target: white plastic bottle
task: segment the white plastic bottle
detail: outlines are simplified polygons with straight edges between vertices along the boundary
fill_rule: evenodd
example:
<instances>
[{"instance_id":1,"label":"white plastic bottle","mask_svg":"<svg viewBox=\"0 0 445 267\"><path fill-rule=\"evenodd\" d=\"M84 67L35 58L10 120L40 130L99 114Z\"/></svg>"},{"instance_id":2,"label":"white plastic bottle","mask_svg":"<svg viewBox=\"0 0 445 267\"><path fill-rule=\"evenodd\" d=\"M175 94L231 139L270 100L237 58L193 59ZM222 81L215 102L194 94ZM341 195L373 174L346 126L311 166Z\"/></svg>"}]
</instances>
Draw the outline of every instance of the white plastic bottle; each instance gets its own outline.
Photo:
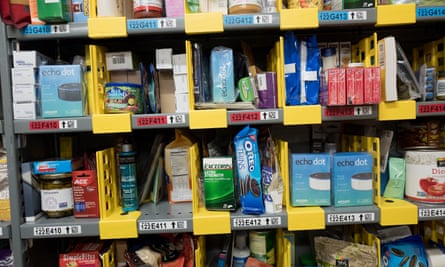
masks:
<instances>
[{"instance_id":1,"label":"white plastic bottle","mask_svg":"<svg viewBox=\"0 0 445 267\"><path fill-rule=\"evenodd\" d=\"M248 257L250 256L250 251L246 244L247 234L246 232L242 231L235 233L235 245L232 252L233 266L234 267L244 267Z\"/></svg>"}]
</instances>

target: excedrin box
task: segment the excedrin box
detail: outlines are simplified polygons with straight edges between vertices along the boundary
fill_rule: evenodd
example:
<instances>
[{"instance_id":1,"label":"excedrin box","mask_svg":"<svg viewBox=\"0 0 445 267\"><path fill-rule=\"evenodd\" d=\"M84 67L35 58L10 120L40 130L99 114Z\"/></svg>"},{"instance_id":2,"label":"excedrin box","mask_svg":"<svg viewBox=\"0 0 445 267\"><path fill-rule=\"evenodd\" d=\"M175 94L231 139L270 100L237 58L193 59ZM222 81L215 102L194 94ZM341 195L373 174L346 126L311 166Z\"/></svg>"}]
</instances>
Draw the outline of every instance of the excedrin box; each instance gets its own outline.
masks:
<instances>
[{"instance_id":1,"label":"excedrin box","mask_svg":"<svg viewBox=\"0 0 445 267\"><path fill-rule=\"evenodd\" d=\"M314 154L299 153L297 154L291 154L291 171L290 175L291 195L291 206L329 206L331 203L331 183L330 160L330 155L326 153Z\"/></svg>"},{"instance_id":2,"label":"excedrin box","mask_svg":"<svg viewBox=\"0 0 445 267\"><path fill-rule=\"evenodd\" d=\"M364 206L373 204L373 187L372 172L373 160L371 155L366 152L342 152L334 154L333 171L333 188L334 206L338 207L347 206Z\"/></svg>"}]
</instances>

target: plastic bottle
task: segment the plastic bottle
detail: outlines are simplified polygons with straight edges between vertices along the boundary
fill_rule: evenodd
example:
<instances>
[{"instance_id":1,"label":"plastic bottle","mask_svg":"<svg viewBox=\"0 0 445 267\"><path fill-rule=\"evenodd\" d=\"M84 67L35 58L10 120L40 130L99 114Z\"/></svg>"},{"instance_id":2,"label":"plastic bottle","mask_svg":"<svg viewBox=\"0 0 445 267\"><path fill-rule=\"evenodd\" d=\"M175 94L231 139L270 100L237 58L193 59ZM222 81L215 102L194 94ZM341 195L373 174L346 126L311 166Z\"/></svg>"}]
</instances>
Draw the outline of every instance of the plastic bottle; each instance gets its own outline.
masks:
<instances>
[{"instance_id":1,"label":"plastic bottle","mask_svg":"<svg viewBox=\"0 0 445 267\"><path fill-rule=\"evenodd\" d=\"M235 246L232 252L233 262L233 267L244 267L248 257L250 256L250 251L246 244L247 235L246 232L237 232L235 236Z\"/></svg>"},{"instance_id":2,"label":"plastic bottle","mask_svg":"<svg viewBox=\"0 0 445 267\"><path fill-rule=\"evenodd\" d=\"M121 152L119 154L120 176L121 202L123 211L126 212L133 211L138 209L138 196L137 187L136 166L135 153L132 149L132 144L123 144Z\"/></svg>"},{"instance_id":3,"label":"plastic bottle","mask_svg":"<svg viewBox=\"0 0 445 267\"><path fill-rule=\"evenodd\" d=\"M134 18L153 18L160 17L162 16L163 8L163 1L161 0L133 0L133 12Z\"/></svg>"}]
</instances>

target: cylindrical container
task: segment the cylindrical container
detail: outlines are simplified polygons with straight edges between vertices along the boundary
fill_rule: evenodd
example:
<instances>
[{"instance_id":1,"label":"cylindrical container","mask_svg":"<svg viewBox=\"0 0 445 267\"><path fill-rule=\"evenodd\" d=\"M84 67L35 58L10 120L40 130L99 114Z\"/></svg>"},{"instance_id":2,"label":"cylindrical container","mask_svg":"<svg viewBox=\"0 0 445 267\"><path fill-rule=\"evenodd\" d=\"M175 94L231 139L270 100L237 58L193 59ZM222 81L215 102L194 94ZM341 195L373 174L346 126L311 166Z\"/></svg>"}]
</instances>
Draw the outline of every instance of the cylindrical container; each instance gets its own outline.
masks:
<instances>
[{"instance_id":1,"label":"cylindrical container","mask_svg":"<svg viewBox=\"0 0 445 267\"><path fill-rule=\"evenodd\" d=\"M337 67L337 61L336 48L332 47L322 48L321 53L322 59L323 71L327 71L328 69Z\"/></svg>"},{"instance_id":2,"label":"cylindrical container","mask_svg":"<svg viewBox=\"0 0 445 267\"><path fill-rule=\"evenodd\" d=\"M73 214L73 204L72 177L71 173L59 173L55 174L43 174L39 176L40 180L41 191L41 207L48 217L54 218L59 217L69 216Z\"/></svg>"},{"instance_id":3,"label":"cylindrical container","mask_svg":"<svg viewBox=\"0 0 445 267\"><path fill-rule=\"evenodd\" d=\"M251 256L255 258L268 264L275 265L275 231L249 231L249 247L251 252Z\"/></svg>"},{"instance_id":4,"label":"cylindrical container","mask_svg":"<svg viewBox=\"0 0 445 267\"><path fill-rule=\"evenodd\" d=\"M135 160L136 153L132 149L132 144L122 144L122 150L119 154L120 177L121 201L123 211L126 212L137 210L139 206L138 205L137 177L136 176L136 158Z\"/></svg>"},{"instance_id":5,"label":"cylindrical container","mask_svg":"<svg viewBox=\"0 0 445 267\"><path fill-rule=\"evenodd\" d=\"M442 125L441 121L436 119L428 119L426 120L417 120L414 122L409 121L401 123L399 123L398 127L397 136L397 140L399 148L403 150L424 149L435 149L439 148L441 142L440 137Z\"/></svg>"},{"instance_id":6,"label":"cylindrical container","mask_svg":"<svg viewBox=\"0 0 445 267\"><path fill-rule=\"evenodd\" d=\"M351 176L351 186L354 190L363 191L367 191L372 190L372 173L358 173Z\"/></svg>"},{"instance_id":7,"label":"cylindrical container","mask_svg":"<svg viewBox=\"0 0 445 267\"><path fill-rule=\"evenodd\" d=\"M163 1L161 0L133 0L133 14L134 18L152 18L161 17L162 15L163 9Z\"/></svg>"},{"instance_id":8,"label":"cylindrical container","mask_svg":"<svg viewBox=\"0 0 445 267\"><path fill-rule=\"evenodd\" d=\"M405 152L406 172L406 177L405 194L406 198L416 201L426 203L445 203L445 150L423 150L415 151L411 150Z\"/></svg>"},{"instance_id":9,"label":"cylindrical container","mask_svg":"<svg viewBox=\"0 0 445 267\"><path fill-rule=\"evenodd\" d=\"M247 235L245 231L241 231L235 234L236 235L235 240L236 240L235 245L232 252L233 262L233 267L244 267L247 260L250 255L250 251L246 244Z\"/></svg>"},{"instance_id":10,"label":"cylindrical container","mask_svg":"<svg viewBox=\"0 0 445 267\"><path fill-rule=\"evenodd\" d=\"M123 9L124 11L123 5L123 1L121 0L97 0L97 16L102 17L118 17L123 16Z\"/></svg>"},{"instance_id":11,"label":"cylindrical container","mask_svg":"<svg viewBox=\"0 0 445 267\"><path fill-rule=\"evenodd\" d=\"M311 189L318 190L330 190L331 187L330 186L331 180L330 182L331 177L330 173L326 172L324 173L320 172L318 173L314 173L309 176L309 185Z\"/></svg>"},{"instance_id":12,"label":"cylindrical container","mask_svg":"<svg viewBox=\"0 0 445 267\"><path fill-rule=\"evenodd\" d=\"M105 83L105 113L124 113L128 112L135 113L143 113L144 109L143 104L143 95L141 85L137 84L129 83L124 83L114 82L110 83Z\"/></svg>"},{"instance_id":13,"label":"cylindrical container","mask_svg":"<svg viewBox=\"0 0 445 267\"><path fill-rule=\"evenodd\" d=\"M439 100L444 100L445 98L445 71L440 71L438 76L436 88L436 98Z\"/></svg>"},{"instance_id":14,"label":"cylindrical container","mask_svg":"<svg viewBox=\"0 0 445 267\"><path fill-rule=\"evenodd\" d=\"M229 14L237 14L252 13L256 13L261 12L263 7L262 4L262 0L229 0Z\"/></svg>"}]
</instances>

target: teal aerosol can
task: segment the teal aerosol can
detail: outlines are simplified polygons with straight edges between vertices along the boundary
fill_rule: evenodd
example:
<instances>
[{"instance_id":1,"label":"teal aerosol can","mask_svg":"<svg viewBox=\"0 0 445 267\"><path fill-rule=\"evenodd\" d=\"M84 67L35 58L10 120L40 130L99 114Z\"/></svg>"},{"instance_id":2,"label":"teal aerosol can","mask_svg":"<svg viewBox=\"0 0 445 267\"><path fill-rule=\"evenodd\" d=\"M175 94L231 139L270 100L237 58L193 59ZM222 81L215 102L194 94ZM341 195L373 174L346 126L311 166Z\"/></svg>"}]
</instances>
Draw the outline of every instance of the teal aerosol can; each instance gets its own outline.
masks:
<instances>
[{"instance_id":1,"label":"teal aerosol can","mask_svg":"<svg viewBox=\"0 0 445 267\"><path fill-rule=\"evenodd\" d=\"M137 188L136 165L136 158L135 160L136 153L132 149L132 144L122 144L121 152L119 154L120 178L120 182L121 202L123 211L126 212L133 211L138 209L138 192Z\"/></svg>"}]
</instances>

